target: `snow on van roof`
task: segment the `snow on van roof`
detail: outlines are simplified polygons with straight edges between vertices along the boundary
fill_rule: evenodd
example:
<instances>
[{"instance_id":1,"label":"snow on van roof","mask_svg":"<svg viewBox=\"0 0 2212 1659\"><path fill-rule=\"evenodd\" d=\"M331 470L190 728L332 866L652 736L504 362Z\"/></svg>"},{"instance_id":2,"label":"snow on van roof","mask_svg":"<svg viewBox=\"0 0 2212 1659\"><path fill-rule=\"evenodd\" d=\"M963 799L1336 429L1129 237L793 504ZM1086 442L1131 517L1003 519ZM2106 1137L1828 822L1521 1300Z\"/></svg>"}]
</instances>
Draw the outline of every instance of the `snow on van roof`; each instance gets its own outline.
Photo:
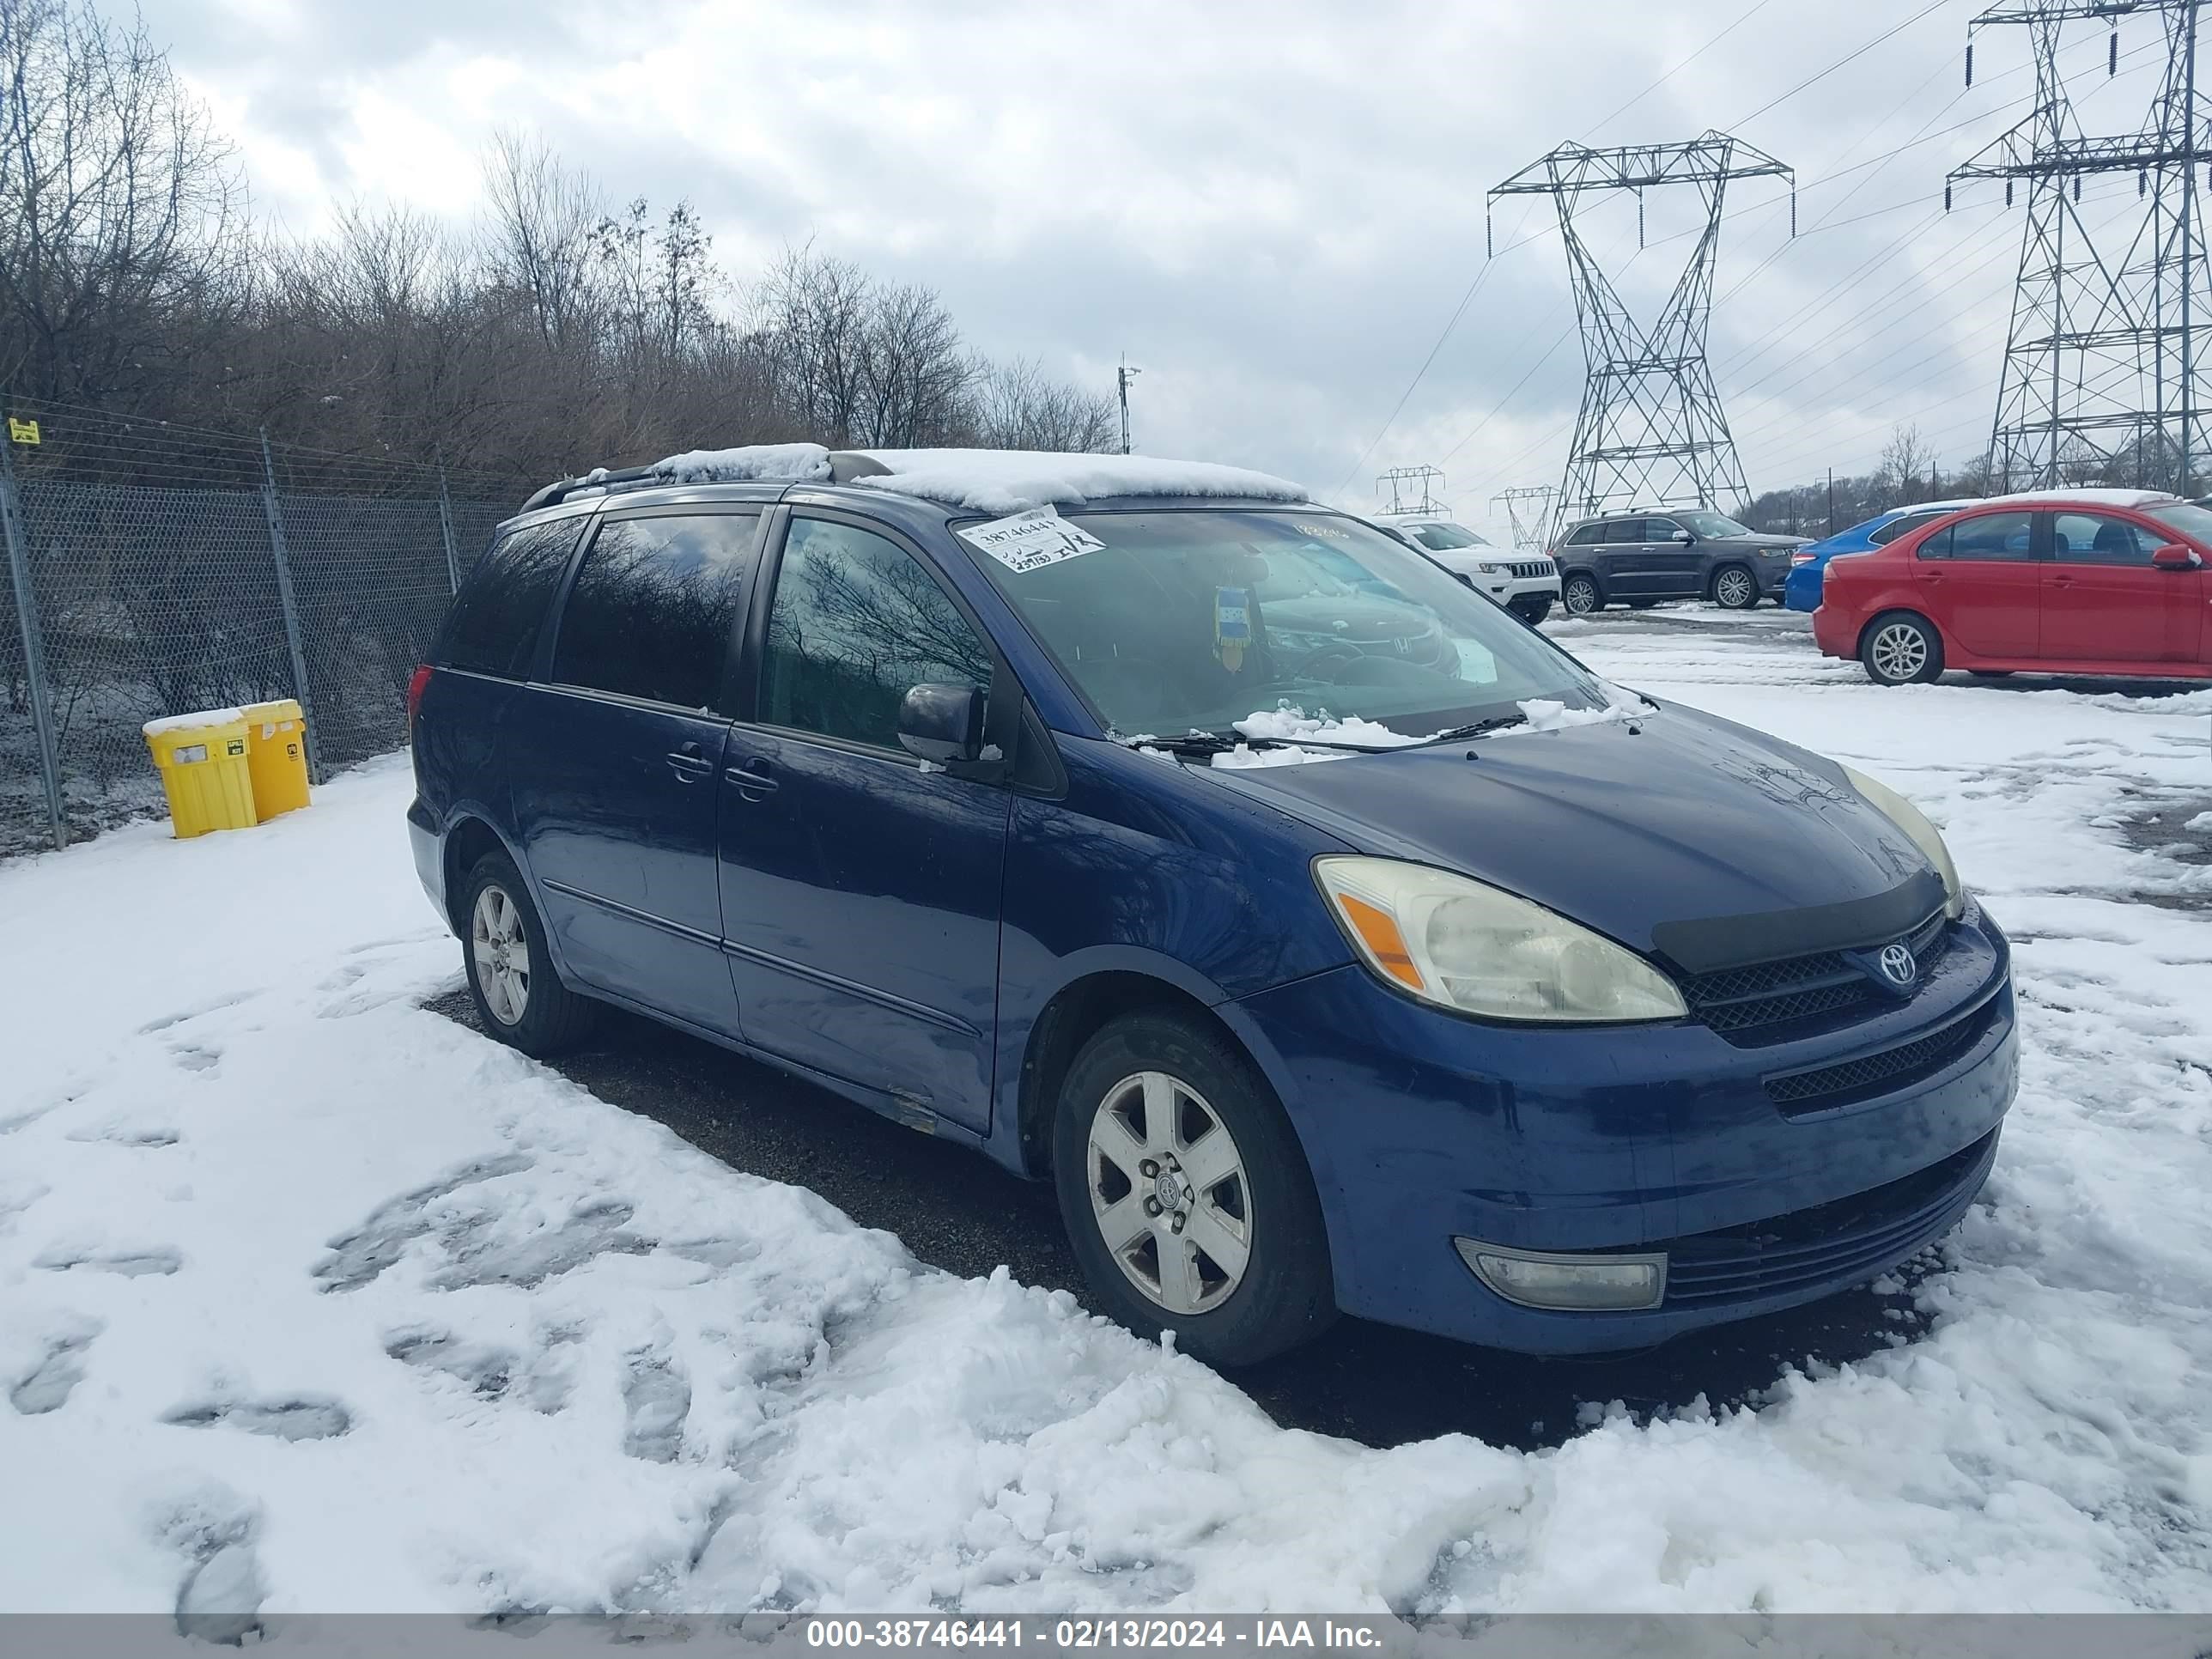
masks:
<instances>
[{"instance_id":1,"label":"snow on van roof","mask_svg":"<svg viewBox=\"0 0 2212 1659\"><path fill-rule=\"evenodd\" d=\"M702 483L783 480L826 483L832 477L829 450L815 443L789 443L690 451L663 459L649 469L654 475L677 483ZM586 483L602 482L605 468L586 477Z\"/></svg>"},{"instance_id":2,"label":"snow on van roof","mask_svg":"<svg viewBox=\"0 0 2212 1659\"><path fill-rule=\"evenodd\" d=\"M816 443L795 443L691 451L664 459L646 471L670 483L702 483L780 480L848 483L926 499L960 509L1006 514L1048 504L1080 505L1094 498L1133 495L1240 497L1297 502L1311 499L1304 487L1272 475L1224 465L1130 455L947 448L831 451ZM584 478L586 484L605 481L604 470Z\"/></svg>"},{"instance_id":3,"label":"snow on van roof","mask_svg":"<svg viewBox=\"0 0 2212 1659\"><path fill-rule=\"evenodd\" d=\"M1276 477L1226 465L1131 455L945 448L858 451L884 471L851 479L856 484L923 498L960 509L1006 514L1047 504L1080 505L1095 498L1135 495L1243 497L1299 502L1310 499L1304 487Z\"/></svg>"}]
</instances>

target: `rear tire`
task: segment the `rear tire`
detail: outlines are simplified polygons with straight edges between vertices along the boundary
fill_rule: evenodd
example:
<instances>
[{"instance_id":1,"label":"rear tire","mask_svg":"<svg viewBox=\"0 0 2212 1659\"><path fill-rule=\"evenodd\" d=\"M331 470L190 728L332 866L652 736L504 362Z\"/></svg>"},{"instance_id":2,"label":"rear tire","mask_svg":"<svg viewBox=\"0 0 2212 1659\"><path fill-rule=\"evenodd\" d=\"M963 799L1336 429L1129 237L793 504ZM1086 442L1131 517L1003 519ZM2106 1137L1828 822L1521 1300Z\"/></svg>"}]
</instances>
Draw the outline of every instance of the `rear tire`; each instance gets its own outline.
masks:
<instances>
[{"instance_id":1,"label":"rear tire","mask_svg":"<svg viewBox=\"0 0 2212 1659\"><path fill-rule=\"evenodd\" d=\"M1563 583L1562 604L1571 616L1582 616L1592 614L1603 609L1607 601L1594 576L1578 571L1567 576Z\"/></svg>"},{"instance_id":2,"label":"rear tire","mask_svg":"<svg viewBox=\"0 0 2212 1659\"><path fill-rule=\"evenodd\" d=\"M1713 574L1709 597L1723 608L1734 610L1749 610L1756 607L1761 599L1757 578L1750 569L1741 565L1723 565Z\"/></svg>"},{"instance_id":3,"label":"rear tire","mask_svg":"<svg viewBox=\"0 0 2212 1659\"><path fill-rule=\"evenodd\" d=\"M1510 608L1528 625L1534 627L1542 623L1549 613L1553 601L1547 597L1515 600Z\"/></svg>"},{"instance_id":4,"label":"rear tire","mask_svg":"<svg viewBox=\"0 0 2212 1659\"><path fill-rule=\"evenodd\" d=\"M1173 1328L1180 1349L1218 1367L1249 1365L1276 1357L1318 1336L1337 1318L1324 1224L1310 1168L1282 1109L1246 1056L1217 1030L1172 1012L1145 1012L1121 1017L1099 1030L1076 1056L1062 1083L1054 1122L1054 1182L1073 1251L1101 1311L1148 1339Z\"/></svg>"},{"instance_id":5,"label":"rear tire","mask_svg":"<svg viewBox=\"0 0 2212 1659\"><path fill-rule=\"evenodd\" d=\"M484 854L471 869L465 881L460 909L465 968L470 991L486 1034L535 1057L549 1057L573 1047L586 1036L596 1021L597 1004L565 987L552 963L543 925L519 871L504 852Z\"/></svg>"},{"instance_id":6,"label":"rear tire","mask_svg":"<svg viewBox=\"0 0 2212 1659\"><path fill-rule=\"evenodd\" d=\"M1939 632L1925 618L1909 611L1893 611L1879 617L1863 632L1859 655L1868 675L1877 684L1890 686L1935 681L1943 672L1943 648Z\"/></svg>"}]
</instances>

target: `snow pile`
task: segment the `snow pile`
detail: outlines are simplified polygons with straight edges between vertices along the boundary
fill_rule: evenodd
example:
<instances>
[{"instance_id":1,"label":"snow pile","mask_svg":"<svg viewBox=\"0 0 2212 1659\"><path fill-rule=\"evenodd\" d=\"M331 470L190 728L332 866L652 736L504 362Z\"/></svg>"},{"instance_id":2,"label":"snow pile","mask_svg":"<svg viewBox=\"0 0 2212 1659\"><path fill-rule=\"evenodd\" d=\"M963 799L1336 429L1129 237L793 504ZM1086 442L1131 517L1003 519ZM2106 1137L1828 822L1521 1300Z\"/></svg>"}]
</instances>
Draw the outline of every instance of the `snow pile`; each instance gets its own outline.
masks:
<instances>
[{"instance_id":1,"label":"snow pile","mask_svg":"<svg viewBox=\"0 0 2212 1659\"><path fill-rule=\"evenodd\" d=\"M651 471L669 482L690 484L775 480L825 483L830 479L830 451L817 443L789 443L690 451L664 459L653 464ZM598 473L586 481L597 482Z\"/></svg>"},{"instance_id":2,"label":"snow pile","mask_svg":"<svg viewBox=\"0 0 2212 1659\"><path fill-rule=\"evenodd\" d=\"M1576 1439L1525 1455L1456 1435L1382 1452L1273 1425L1237 1389L1195 1364L1084 1316L1067 1295L936 1273L805 1191L735 1173L657 1127L416 1006L458 981L459 952L420 895L401 824L408 772L386 762L335 781L311 809L254 830L178 842L154 824L0 870L0 1004L9 1010L9 1079L0 1095L0 1461L7 1498L0 1610L112 1609L209 1618L357 1609L1285 1610L2045 1610L2212 1607L2212 1036L2201 986L2212 953L2212 873L2094 825L2202 796L2208 692L2145 701L1947 685L1882 691L1805 645L1668 633L1590 641L1600 668L1878 771L1942 823L1966 876L2014 934L2021 1000L2022 1088L1989 1191L1917 1294L1933 1326L1841 1370L1790 1370L1757 1406L1634 1418L1592 1401ZM220 933L177 893L230 894Z\"/></svg>"},{"instance_id":3,"label":"snow pile","mask_svg":"<svg viewBox=\"0 0 2212 1659\"><path fill-rule=\"evenodd\" d=\"M1233 723L1233 729L1249 738L1293 743L1302 739L1376 749L1401 746L1421 741L1358 716L1342 720L1325 714L1308 717L1302 708L1285 704L1273 710L1258 711ZM1258 769L1351 758L1352 750L1328 748L1254 748L1241 744L1234 749L1213 755L1210 764L1224 769Z\"/></svg>"},{"instance_id":4,"label":"snow pile","mask_svg":"<svg viewBox=\"0 0 2212 1659\"><path fill-rule=\"evenodd\" d=\"M1079 506L1095 498L1135 495L1239 497L1298 503L1309 499L1304 487L1270 475L1224 465L1128 455L956 449L861 451L889 471L854 479L858 485L916 496L964 510L1005 515L1048 504Z\"/></svg>"},{"instance_id":5,"label":"snow pile","mask_svg":"<svg viewBox=\"0 0 2212 1659\"><path fill-rule=\"evenodd\" d=\"M221 708L185 713L149 720L142 726L142 734L150 738L173 732L212 727L245 722L246 716L241 709L235 708Z\"/></svg>"},{"instance_id":6,"label":"snow pile","mask_svg":"<svg viewBox=\"0 0 2212 1659\"><path fill-rule=\"evenodd\" d=\"M1596 724L1617 722L1645 717L1656 711L1656 707L1638 694L1607 682L1601 682L1608 701L1601 709L1571 708L1559 700L1538 699L1522 701L1516 704L1527 720L1524 725L1502 729L1502 734L1544 732Z\"/></svg>"}]
</instances>

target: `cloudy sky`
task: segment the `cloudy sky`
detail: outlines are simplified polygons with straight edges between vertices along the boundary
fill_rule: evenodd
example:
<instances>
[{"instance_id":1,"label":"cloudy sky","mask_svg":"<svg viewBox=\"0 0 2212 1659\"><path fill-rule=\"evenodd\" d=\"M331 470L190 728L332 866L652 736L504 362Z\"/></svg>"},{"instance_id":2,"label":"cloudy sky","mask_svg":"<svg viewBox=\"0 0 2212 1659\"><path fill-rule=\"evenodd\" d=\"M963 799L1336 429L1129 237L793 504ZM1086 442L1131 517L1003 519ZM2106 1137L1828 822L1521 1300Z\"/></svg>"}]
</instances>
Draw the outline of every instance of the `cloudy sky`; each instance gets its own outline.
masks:
<instances>
[{"instance_id":1,"label":"cloudy sky","mask_svg":"<svg viewBox=\"0 0 2212 1659\"><path fill-rule=\"evenodd\" d=\"M1547 198L1502 202L1486 258L1486 191L1562 141L1629 144L1727 130L1796 167L1796 238L1785 185L1758 179L1729 197L1710 353L1753 489L1871 467L1893 425L1914 421L1947 464L1986 444L2022 219L1984 185L1942 207L1943 174L2026 113L2033 83L2021 30L1983 31L1972 91L1961 84L1968 21L1983 0L1481 0L1248 4L752 3L726 0L143 0L147 23L237 141L263 209L310 233L344 199L398 199L463 223L476 212L481 145L495 127L533 128L616 197L693 201L740 280L787 246L809 240L884 274L934 284L975 343L1110 390L1118 355L1143 368L1133 398L1137 447L1261 465L1356 506L1389 465L1438 465L1462 517L1485 519L1496 490L1559 480L1583 375L1563 250ZM1590 202L1577 221L1641 317L1662 305L1702 212L1692 191L1648 192L1641 252L1632 198ZM2084 27L2067 53L2092 131L2134 125L2164 58L2153 23L2123 23L2119 78L2106 82L2104 29ZM2111 183L2110 212L2127 211L2134 190Z\"/></svg>"}]
</instances>

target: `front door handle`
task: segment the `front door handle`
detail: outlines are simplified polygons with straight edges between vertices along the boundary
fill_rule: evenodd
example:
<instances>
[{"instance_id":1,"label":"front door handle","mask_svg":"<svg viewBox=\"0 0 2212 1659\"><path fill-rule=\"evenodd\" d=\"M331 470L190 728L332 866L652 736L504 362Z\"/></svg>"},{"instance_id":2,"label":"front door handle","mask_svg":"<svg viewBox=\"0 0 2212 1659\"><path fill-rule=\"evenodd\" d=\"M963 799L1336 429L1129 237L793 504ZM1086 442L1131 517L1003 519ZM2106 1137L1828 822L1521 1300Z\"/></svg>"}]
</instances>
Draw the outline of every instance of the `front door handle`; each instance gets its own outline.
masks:
<instances>
[{"instance_id":1,"label":"front door handle","mask_svg":"<svg viewBox=\"0 0 2212 1659\"><path fill-rule=\"evenodd\" d=\"M777 789L779 786L777 780L767 773L765 762L755 762L750 764L763 769L755 770L746 767L729 767L724 772L725 779L749 799L756 799Z\"/></svg>"},{"instance_id":2,"label":"front door handle","mask_svg":"<svg viewBox=\"0 0 2212 1659\"><path fill-rule=\"evenodd\" d=\"M665 757L671 769L679 782L686 784L696 782L712 772L712 763L706 757L702 745L696 742L685 742L676 750L667 753Z\"/></svg>"}]
</instances>

